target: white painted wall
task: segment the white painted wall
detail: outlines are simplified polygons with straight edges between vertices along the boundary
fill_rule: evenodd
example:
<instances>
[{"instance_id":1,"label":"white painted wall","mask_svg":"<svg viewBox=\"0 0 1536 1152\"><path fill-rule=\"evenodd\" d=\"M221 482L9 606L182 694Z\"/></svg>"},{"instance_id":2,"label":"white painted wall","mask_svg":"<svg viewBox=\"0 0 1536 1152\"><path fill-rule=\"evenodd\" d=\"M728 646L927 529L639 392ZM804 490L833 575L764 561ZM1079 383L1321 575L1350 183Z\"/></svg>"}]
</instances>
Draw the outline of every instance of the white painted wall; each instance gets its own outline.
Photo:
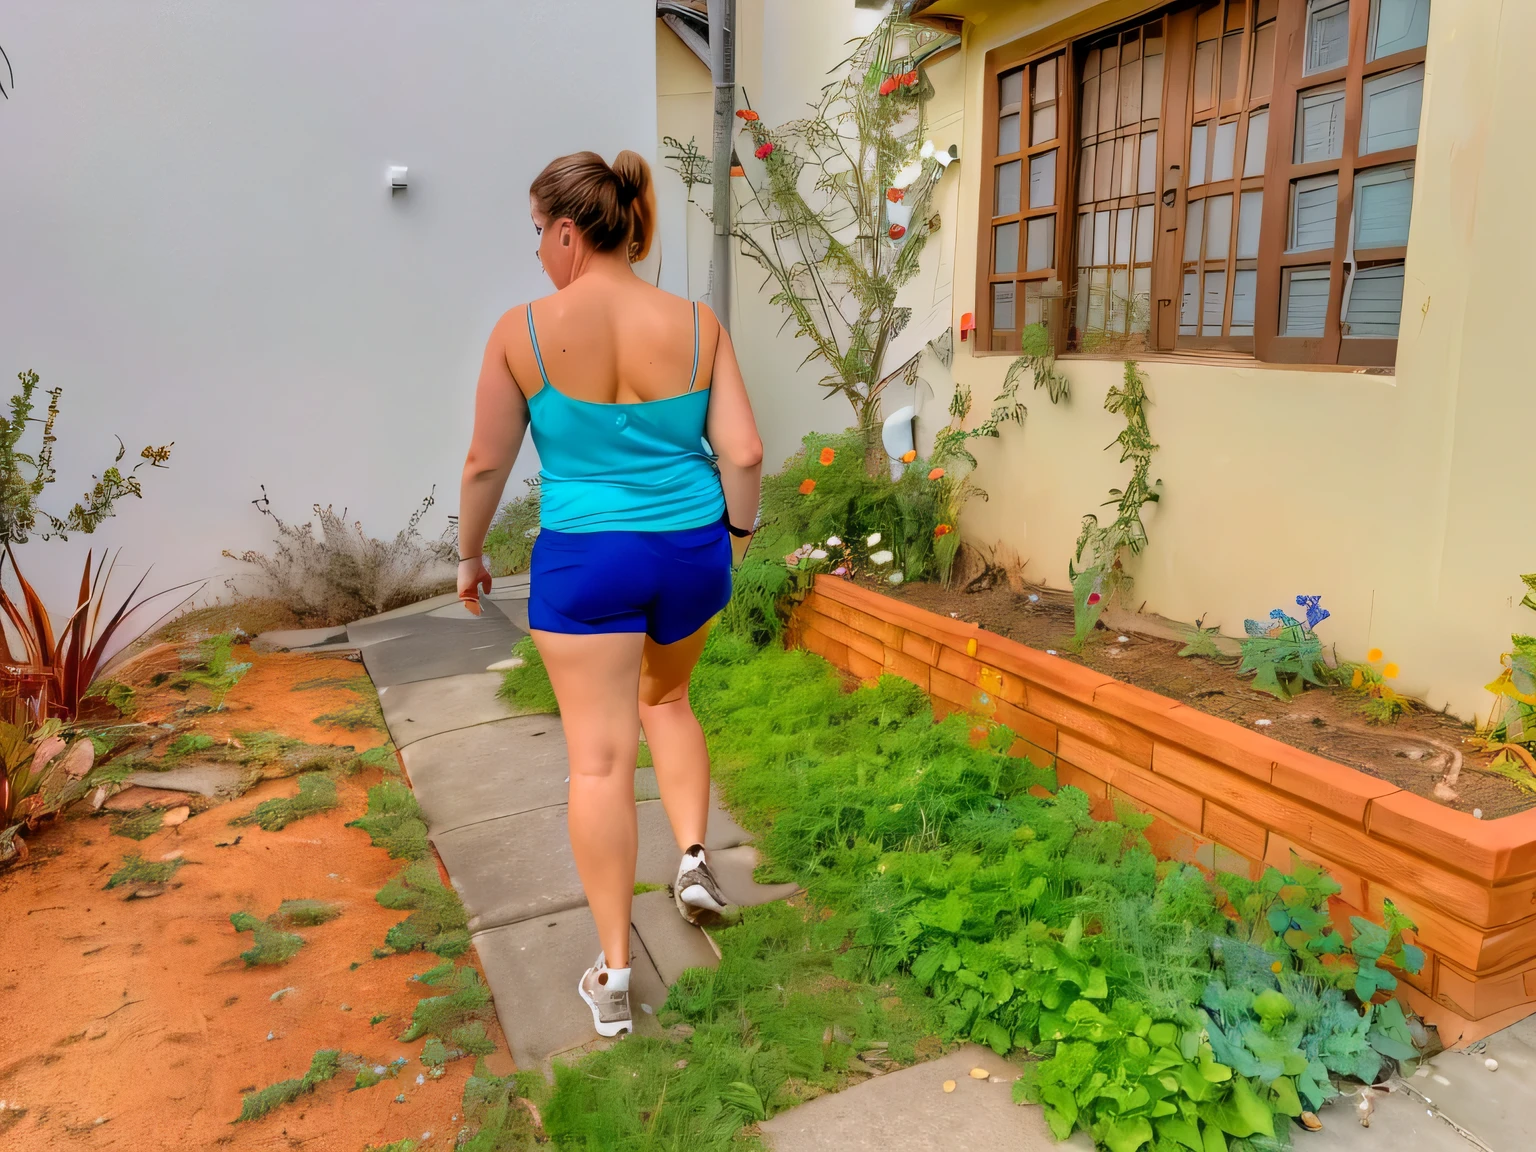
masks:
<instances>
[{"instance_id":1,"label":"white painted wall","mask_svg":"<svg viewBox=\"0 0 1536 1152\"><path fill-rule=\"evenodd\" d=\"M369 0L224 0L214 5L162 0L110 5L74 0L9 5L0 31L17 83L0 108L0 366L6 382L28 367L65 391L52 507L68 506L123 437L130 449L175 440L171 469L148 476L144 502L131 502L89 545L121 545L125 577L154 564L153 587L231 572L220 551L266 545L269 525L248 504L264 483L281 515L302 521L313 502L346 505L373 535L393 536L428 489L438 486L433 532L457 506L457 481L470 429L474 382L487 333L504 309L547 292L526 207L526 187L549 158L578 149L655 151L654 9L642 0ZM26 547L21 562L38 584L67 589L89 544L83 539ZM410 191L392 198L383 185L387 164L409 165ZM537 470L530 444L517 476Z\"/></svg>"}]
</instances>

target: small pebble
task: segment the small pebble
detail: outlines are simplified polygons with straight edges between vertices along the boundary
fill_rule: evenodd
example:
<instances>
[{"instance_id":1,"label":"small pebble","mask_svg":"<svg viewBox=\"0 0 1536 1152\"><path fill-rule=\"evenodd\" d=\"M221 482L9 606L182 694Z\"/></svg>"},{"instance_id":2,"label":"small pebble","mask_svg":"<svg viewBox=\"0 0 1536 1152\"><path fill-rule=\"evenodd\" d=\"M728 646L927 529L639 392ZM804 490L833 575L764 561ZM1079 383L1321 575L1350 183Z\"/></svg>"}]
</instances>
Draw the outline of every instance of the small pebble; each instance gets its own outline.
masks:
<instances>
[{"instance_id":1,"label":"small pebble","mask_svg":"<svg viewBox=\"0 0 1536 1152\"><path fill-rule=\"evenodd\" d=\"M1498 1062L1495 1058L1489 1057L1484 1062L1486 1068L1490 1071L1497 1071L1499 1066Z\"/></svg>"},{"instance_id":2,"label":"small pebble","mask_svg":"<svg viewBox=\"0 0 1536 1152\"><path fill-rule=\"evenodd\" d=\"M1040 597L1037 593L1032 593L1027 597L1031 603L1035 603L1039 601Z\"/></svg>"},{"instance_id":3,"label":"small pebble","mask_svg":"<svg viewBox=\"0 0 1536 1152\"><path fill-rule=\"evenodd\" d=\"M1117 643L1129 643L1129 637L1122 635L1117 637Z\"/></svg>"},{"instance_id":4,"label":"small pebble","mask_svg":"<svg viewBox=\"0 0 1536 1152\"><path fill-rule=\"evenodd\" d=\"M268 998L272 1001L278 1001L291 992L296 991L295 987L290 986L277 990Z\"/></svg>"},{"instance_id":5,"label":"small pebble","mask_svg":"<svg viewBox=\"0 0 1536 1152\"><path fill-rule=\"evenodd\" d=\"M99 1126L108 1122L108 1118L103 1116L96 1118L93 1122L94 1126Z\"/></svg>"},{"instance_id":6,"label":"small pebble","mask_svg":"<svg viewBox=\"0 0 1536 1152\"><path fill-rule=\"evenodd\" d=\"M270 1030L266 1038L269 1042L275 1039L275 1033Z\"/></svg>"},{"instance_id":7,"label":"small pebble","mask_svg":"<svg viewBox=\"0 0 1536 1152\"><path fill-rule=\"evenodd\" d=\"M688 1066L688 1062L685 1058L677 1061L674 1065L674 1069L681 1070Z\"/></svg>"},{"instance_id":8,"label":"small pebble","mask_svg":"<svg viewBox=\"0 0 1536 1152\"><path fill-rule=\"evenodd\" d=\"M1057 651L1055 650L1048 649L1046 654L1054 656L1057 655Z\"/></svg>"},{"instance_id":9,"label":"small pebble","mask_svg":"<svg viewBox=\"0 0 1536 1152\"><path fill-rule=\"evenodd\" d=\"M990 1074L986 1069L976 1067L971 1070L969 1074L972 1079L983 1080L988 1078Z\"/></svg>"},{"instance_id":10,"label":"small pebble","mask_svg":"<svg viewBox=\"0 0 1536 1152\"><path fill-rule=\"evenodd\" d=\"M405 1103L406 1099L405 1095L403 1093L396 1096L395 1101L397 1103Z\"/></svg>"},{"instance_id":11,"label":"small pebble","mask_svg":"<svg viewBox=\"0 0 1536 1152\"><path fill-rule=\"evenodd\" d=\"M341 1003L339 1007L340 1011L347 1012L351 1011L351 1006L345 1003Z\"/></svg>"},{"instance_id":12,"label":"small pebble","mask_svg":"<svg viewBox=\"0 0 1536 1152\"><path fill-rule=\"evenodd\" d=\"M956 1081L952 1080L946 1080L942 1086L944 1093L952 1093L957 1089Z\"/></svg>"},{"instance_id":13,"label":"small pebble","mask_svg":"<svg viewBox=\"0 0 1536 1152\"><path fill-rule=\"evenodd\" d=\"M418 1074L416 1078L416 1083L419 1085L423 1085L425 1081L425 1077L424 1074Z\"/></svg>"},{"instance_id":14,"label":"small pebble","mask_svg":"<svg viewBox=\"0 0 1536 1152\"><path fill-rule=\"evenodd\" d=\"M1445 1086L1450 1086L1450 1080L1442 1075L1438 1074L1434 1074L1432 1078L1438 1084Z\"/></svg>"},{"instance_id":15,"label":"small pebble","mask_svg":"<svg viewBox=\"0 0 1536 1152\"><path fill-rule=\"evenodd\" d=\"M178 849L163 854L159 859L163 862L167 862L182 858L184 850Z\"/></svg>"},{"instance_id":16,"label":"small pebble","mask_svg":"<svg viewBox=\"0 0 1536 1152\"><path fill-rule=\"evenodd\" d=\"M647 1014L653 1014L654 1010L651 1005L645 1003L641 1003L641 1010Z\"/></svg>"},{"instance_id":17,"label":"small pebble","mask_svg":"<svg viewBox=\"0 0 1536 1152\"><path fill-rule=\"evenodd\" d=\"M1473 814L1475 819L1482 819L1483 814L1481 808L1475 808Z\"/></svg>"},{"instance_id":18,"label":"small pebble","mask_svg":"<svg viewBox=\"0 0 1536 1152\"><path fill-rule=\"evenodd\" d=\"M381 1076L385 1074L386 1070L385 1066L380 1065L376 1065L373 1069L374 1074Z\"/></svg>"},{"instance_id":19,"label":"small pebble","mask_svg":"<svg viewBox=\"0 0 1536 1152\"><path fill-rule=\"evenodd\" d=\"M1253 722L1257 726L1269 726L1272 724L1272 720L1268 719L1259 719Z\"/></svg>"}]
</instances>

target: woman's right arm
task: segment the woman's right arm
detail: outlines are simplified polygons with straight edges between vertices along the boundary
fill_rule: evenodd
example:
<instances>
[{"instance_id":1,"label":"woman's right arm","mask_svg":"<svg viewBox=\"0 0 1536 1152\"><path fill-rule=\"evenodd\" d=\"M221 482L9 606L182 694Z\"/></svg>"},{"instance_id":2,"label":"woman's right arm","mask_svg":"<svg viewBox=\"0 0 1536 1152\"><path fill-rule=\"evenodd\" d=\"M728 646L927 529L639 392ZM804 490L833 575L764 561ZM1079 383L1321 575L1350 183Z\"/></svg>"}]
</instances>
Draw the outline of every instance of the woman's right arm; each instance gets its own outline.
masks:
<instances>
[{"instance_id":1,"label":"woman's right arm","mask_svg":"<svg viewBox=\"0 0 1536 1152\"><path fill-rule=\"evenodd\" d=\"M706 430L708 441L716 452L729 523L736 528L749 530L754 527L759 507L763 449L740 368L728 333L721 326L712 368L711 391ZM746 541L733 536L733 547L738 560L744 552Z\"/></svg>"}]
</instances>

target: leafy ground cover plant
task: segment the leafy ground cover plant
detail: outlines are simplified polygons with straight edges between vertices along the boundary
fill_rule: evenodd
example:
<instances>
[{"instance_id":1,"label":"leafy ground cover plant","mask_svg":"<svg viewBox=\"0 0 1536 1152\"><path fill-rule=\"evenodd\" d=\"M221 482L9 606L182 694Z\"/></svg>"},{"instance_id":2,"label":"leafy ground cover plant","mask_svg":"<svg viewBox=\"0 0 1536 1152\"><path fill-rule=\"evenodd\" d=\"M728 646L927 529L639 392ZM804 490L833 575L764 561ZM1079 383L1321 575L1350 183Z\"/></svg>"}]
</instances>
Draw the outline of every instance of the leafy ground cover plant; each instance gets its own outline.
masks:
<instances>
[{"instance_id":1,"label":"leafy ground cover plant","mask_svg":"<svg viewBox=\"0 0 1536 1152\"><path fill-rule=\"evenodd\" d=\"M53 718L36 725L29 709L22 706L11 709L14 720L0 719L0 864L24 856L26 849L22 834L38 821L55 814L85 794L89 787L85 771L90 765L87 759L77 772L71 769L81 762L67 750L59 719Z\"/></svg>"},{"instance_id":2,"label":"leafy ground cover plant","mask_svg":"<svg viewBox=\"0 0 1536 1152\"><path fill-rule=\"evenodd\" d=\"M306 945L306 940L298 934L283 931L272 924L249 913L241 911L230 914L230 921L238 933L253 933L253 946L240 954L247 967L284 964L295 955Z\"/></svg>"},{"instance_id":3,"label":"leafy ground cover plant","mask_svg":"<svg viewBox=\"0 0 1536 1152\"><path fill-rule=\"evenodd\" d=\"M1254 674L1253 687L1284 700L1292 699L1309 685L1326 688L1330 679L1330 672L1323 660L1323 644L1315 632L1315 627L1332 614L1319 606L1320 596L1298 596L1295 603L1306 611L1304 621L1292 617L1283 609L1273 609L1267 621L1245 620L1247 638L1241 643L1242 657L1238 672Z\"/></svg>"},{"instance_id":4,"label":"leafy ground cover plant","mask_svg":"<svg viewBox=\"0 0 1536 1152\"><path fill-rule=\"evenodd\" d=\"M455 545L445 538L429 541L423 538L419 526L436 500L429 494L397 535L389 541L368 537L359 522L347 523L345 509L336 514L332 506L313 505L315 520L296 526L277 517L263 488L255 507L272 520L278 536L272 554L250 551L223 554L253 566L266 594L287 604L301 619L318 624L341 624L398 607L453 589Z\"/></svg>"},{"instance_id":5,"label":"leafy ground cover plant","mask_svg":"<svg viewBox=\"0 0 1536 1152\"><path fill-rule=\"evenodd\" d=\"M1119 445L1121 463L1132 462L1132 474L1124 489L1111 489L1105 505L1117 507L1115 519L1102 526L1096 514L1085 514L1069 572L1074 596L1074 646L1080 651L1109 601L1128 598L1134 581L1124 566L1127 558L1137 556L1148 543L1142 514L1145 506L1160 499L1161 481L1150 481L1151 459L1159 447L1151 438L1146 413L1146 381L1136 362L1125 361L1122 386L1109 389L1104 404L1106 411L1125 416L1125 428L1107 450Z\"/></svg>"},{"instance_id":6,"label":"leafy ground cover plant","mask_svg":"<svg viewBox=\"0 0 1536 1152\"><path fill-rule=\"evenodd\" d=\"M260 802L250 812L229 820L231 826L257 825L268 831L278 830L302 818L335 808L339 804L335 779L326 772L307 772L299 777L299 788L296 796L275 798Z\"/></svg>"}]
</instances>

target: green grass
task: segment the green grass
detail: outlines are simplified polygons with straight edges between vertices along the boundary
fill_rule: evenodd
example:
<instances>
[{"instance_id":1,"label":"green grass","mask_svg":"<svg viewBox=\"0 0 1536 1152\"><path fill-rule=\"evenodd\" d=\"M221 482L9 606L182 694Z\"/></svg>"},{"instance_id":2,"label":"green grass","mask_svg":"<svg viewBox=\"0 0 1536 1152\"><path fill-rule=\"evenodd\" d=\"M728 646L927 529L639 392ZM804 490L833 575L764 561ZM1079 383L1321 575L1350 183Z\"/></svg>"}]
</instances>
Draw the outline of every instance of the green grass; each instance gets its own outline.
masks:
<instances>
[{"instance_id":1,"label":"green grass","mask_svg":"<svg viewBox=\"0 0 1536 1152\"><path fill-rule=\"evenodd\" d=\"M113 821L111 827L112 834L139 841L146 839L163 828L164 813L158 809L144 809L138 812L117 816Z\"/></svg>"},{"instance_id":2,"label":"green grass","mask_svg":"<svg viewBox=\"0 0 1536 1152\"><path fill-rule=\"evenodd\" d=\"M164 759L165 763L175 763L188 757L206 751L214 746L215 741L211 736L201 733L190 732L178 735L168 743Z\"/></svg>"},{"instance_id":3,"label":"green grass","mask_svg":"<svg viewBox=\"0 0 1536 1152\"><path fill-rule=\"evenodd\" d=\"M335 778L325 772L310 772L299 776L299 789L295 796L270 799L257 804L250 812L229 820L231 826L258 825L265 830L274 831L305 817L336 808L339 803Z\"/></svg>"},{"instance_id":4,"label":"green grass","mask_svg":"<svg viewBox=\"0 0 1536 1152\"><path fill-rule=\"evenodd\" d=\"M326 923L340 916L341 906L314 899L290 899L282 901L278 909L268 920L275 926L284 927L311 927Z\"/></svg>"},{"instance_id":5,"label":"green grass","mask_svg":"<svg viewBox=\"0 0 1536 1152\"><path fill-rule=\"evenodd\" d=\"M386 932L384 955L422 950L451 959L463 954L470 946L466 912L456 892L442 883L435 865L429 858L410 863L376 895L377 902L387 908L410 911L411 915Z\"/></svg>"},{"instance_id":6,"label":"green grass","mask_svg":"<svg viewBox=\"0 0 1536 1152\"><path fill-rule=\"evenodd\" d=\"M103 888L109 889L121 886L160 883L168 881L186 861L182 858L159 862L144 861L138 853L130 853L123 858L123 863L110 877Z\"/></svg>"},{"instance_id":7,"label":"green grass","mask_svg":"<svg viewBox=\"0 0 1536 1152\"><path fill-rule=\"evenodd\" d=\"M497 695L515 711L524 714L546 713L558 714L558 705L543 662L531 637L525 637L514 645L511 655L521 658L525 663L505 672Z\"/></svg>"},{"instance_id":8,"label":"green grass","mask_svg":"<svg viewBox=\"0 0 1536 1152\"><path fill-rule=\"evenodd\" d=\"M403 783L395 780L386 780L368 789L368 809L364 816L348 823L347 827L358 827L369 835L373 846L385 849L391 858L413 860L422 859L427 853L427 829L413 791Z\"/></svg>"},{"instance_id":9,"label":"green grass","mask_svg":"<svg viewBox=\"0 0 1536 1152\"><path fill-rule=\"evenodd\" d=\"M369 696L347 705L339 710L316 717L315 724L323 726L341 728L350 731L388 731L377 699L370 691Z\"/></svg>"},{"instance_id":10,"label":"green grass","mask_svg":"<svg viewBox=\"0 0 1536 1152\"><path fill-rule=\"evenodd\" d=\"M651 892L666 890L667 885L640 882L635 884L633 892L636 897Z\"/></svg>"},{"instance_id":11,"label":"green grass","mask_svg":"<svg viewBox=\"0 0 1536 1152\"><path fill-rule=\"evenodd\" d=\"M464 1031L472 1024L478 1024L489 1014L491 1002L490 992L473 966L455 968L450 979L444 985L448 990L440 995L419 1000L414 1010L411 1026L399 1037L403 1043L433 1035L443 1041L451 1041L462 1031L466 1037L477 1034L484 1039L483 1024L477 1030Z\"/></svg>"},{"instance_id":12,"label":"green grass","mask_svg":"<svg viewBox=\"0 0 1536 1152\"><path fill-rule=\"evenodd\" d=\"M309 1070L302 1077L283 1081L244 1096L238 1122L245 1122L259 1119L283 1105L293 1102L303 1095L314 1092L318 1085L332 1079L340 1069L340 1051L333 1049L315 1051Z\"/></svg>"}]
</instances>

